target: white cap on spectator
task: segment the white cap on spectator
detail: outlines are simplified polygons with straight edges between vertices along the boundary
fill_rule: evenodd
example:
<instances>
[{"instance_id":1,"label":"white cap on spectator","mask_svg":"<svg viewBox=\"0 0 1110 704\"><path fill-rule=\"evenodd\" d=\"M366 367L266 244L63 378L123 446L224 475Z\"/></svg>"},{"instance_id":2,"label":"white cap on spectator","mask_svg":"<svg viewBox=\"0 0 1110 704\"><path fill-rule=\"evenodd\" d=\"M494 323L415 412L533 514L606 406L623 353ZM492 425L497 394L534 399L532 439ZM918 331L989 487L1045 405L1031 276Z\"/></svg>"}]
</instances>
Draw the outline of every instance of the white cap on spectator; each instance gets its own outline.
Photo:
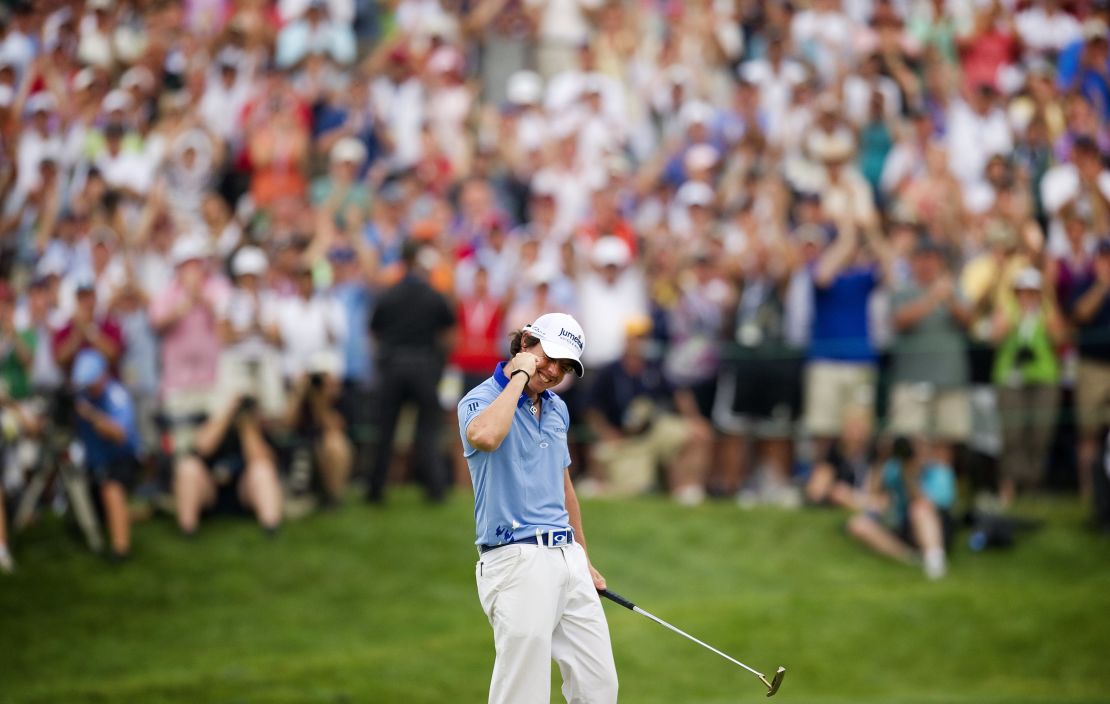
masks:
<instances>
[{"instance_id":1,"label":"white cap on spectator","mask_svg":"<svg viewBox=\"0 0 1110 704\"><path fill-rule=\"evenodd\" d=\"M102 101L101 107L104 112L126 111L131 108L132 102L130 95L123 90L116 89L109 92Z\"/></svg>"},{"instance_id":2,"label":"white cap on spectator","mask_svg":"<svg viewBox=\"0 0 1110 704\"><path fill-rule=\"evenodd\" d=\"M692 74L689 68L682 64L674 64L666 70L666 77L669 83L673 85L680 85L684 86L689 84L692 80Z\"/></svg>"},{"instance_id":3,"label":"white cap on spectator","mask_svg":"<svg viewBox=\"0 0 1110 704\"><path fill-rule=\"evenodd\" d=\"M328 349L316 351L309 356L306 365L306 371L310 374L327 374L333 376L338 376L342 370L342 360L340 356L336 351Z\"/></svg>"},{"instance_id":4,"label":"white cap on spectator","mask_svg":"<svg viewBox=\"0 0 1110 704\"><path fill-rule=\"evenodd\" d=\"M600 238L595 242L591 254L591 260L594 265L599 267L612 266L624 267L631 261L631 253L629 247L623 240L616 236L608 235Z\"/></svg>"},{"instance_id":5,"label":"white cap on spectator","mask_svg":"<svg viewBox=\"0 0 1110 704\"><path fill-rule=\"evenodd\" d=\"M707 125L712 121L714 114L714 110L712 106L703 101L697 100L687 102L683 105L679 113L679 119L684 128L688 128L696 124Z\"/></svg>"},{"instance_id":6,"label":"white cap on spectator","mask_svg":"<svg viewBox=\"0 0 1110 704\"><path fill-rule=\"evenodd\" d=\"M233 258L232 263L232 272L234 276L254 275L259 276L266 272L268 268L268 261L264 252L259 248L255 246L245 246L238 251Z\"/></svg>"},{"instance_id":7,"label":"white cap on spectator","mask_svg":"<svg viewBox=\"0 0 1110 704\"><path fill-rule=\"evenodd\" d=\"M464 58L461 53L456 48L448 46L442 46L433 52L427 63L427 69L432 73L438 74L462 70L465 63Z\"/></svg>"},{"instance_id":8,"label":"white cap on spectator","mask_svg":"<svg viewBox=\"0 0 1110 704\"><path fill-rule=\"evenodd\" d=\"M144 66L134 66L126 71L120 78L120 85L122 89L127 90L138 87L145 91L151 90L154 86L154 78L152 73Z\"/></svg>"},{"instance_id":9,"label":"white cap on spectator","mask_svg":"<svg viewBox=\"0 0 1110 704\"><path fill-rule=\"evenodd\" d=\"M202 260L208 258L210 254L208 243L202 235L191 234L180 237L174 242L171 251L171 260L175 266L194 260Z\"/></svg>"},{"instance_id":10,"label":"white cap on spectator","mask_svg":"<svg viewBox=\"0 0 1110 704\"><path fill-rule=\"evenodd\" d=\"M710 207L714 201L714 194L712 188L708 185L702 182L688 181L681 186L678 190L675 197L678 203L687 208L694 206Z\"/></svg>"},{"instance_id":11,"label":"white cap on spectator","mask_svg":"<svg viewBox=\"0 0 1110 704\"><path fill-rule=\"evenodd\" d=\"M550 284L558 278L559 271L554 264L546 261L539 261L528 269L525 276L531 285L536 286L544 284Z\"/></svg>"},{"instance_id":12,"label":"white cap on spectator","mask_svg":"<svg viewBox=\"0 0 1110 704\"><path fill-rule=\"evenodd\" d=\"M534 105L538 103L543 93L543 85L541 77L533 71L521 70L512 74L508 79L506 87L506 95L509 102L518 105Z\"/></svg>"},{"instance_id":13,"label":"white cap on spectator","mask_svg":"<svg viewBox=\"0 0 1110 704\"><path fill-rule=\"evenodd\" d=\"M1084 21L1082 25L1082 30L1084 39L1089 40L1100 38L1107 39L1108 29L1106 22L1099 18L1095 17L1091 17Z\"/></svg>"},{"instance_id":14,"label":"white cap on spectator","mask_svg":"<svg viewBox=\"0 0 1110 704\"><path fill-rule=\"evenodd\" d=\"M854 146L851 136L843 130L837 130L830 134L819 131L812 132L807 143L808 151L815 160L825 162L837 162L846 160L851 156Z\"/></svg>"},{"instance_id":15,"label":"white cap on spectator","mask_svg":"<svg viewBox=\"0 0 1110 704\"><path fill-rule=\"evenodd\" d=\"M1032 290L1039 291L1042 287L1042 273L1035 268L1031 267L1026 267L1015 274L1013 281L1013 288L1016 290Z\"/></svg>"},{"instance_id":16,"label":"white cap on spectator","mask_svg":"<svg viewBox=\"0 0 1110 704\"><path fill-rule=\"evenodd\" d=\"M44 91L39 91L26 100L26 111L31 114L42 112L49 113L54 111L55 107L55 101L52 95Z\"/></svg>"},{"instance_id":17,"label":"white cap on spectator","mask_svg":"<svg viewBox=\"0 0 1110 704\"><path fill-rule=\"evenodd\" d=\"M330 159L332 164L346 162L361 165L367 157L367 150L361 141L353 137L346 137L336 142L332 147L330 151Z\"/></svg>"},{"instance_id":18,"label":"white cap on spectator","mask_svg":"<svg viewBox=\"0 0 1110 704\"><path fill-rule=\"evenodd\" d=\"M95 71L90 67L85 67L76 73L73 78L72 84L72 88L77 91L83 91L89 88L93 83L95 79Z\"/></svg>"},{"instance_id":19,"label":"white cap on spectator","mask_svg":"<svg viewBox=\"0 0 1110 704\"><path fill-rule=\"evenodd\" d=\"M227 68L238 69L242 63L244 56L242 51L232 46L224 46L216 55L215 60L218 66Z\"/></svg>"},{"instance_id":20,"label":"white cap on spectator","mask_svg":"<svg viewBox=\"0 0 1110 704\"><path fill-rule=\"evenodd\" d=\"M695 145L688 149L684 157L684 165L687 170L705 170L713 167L718 163L719 157L717 150L713 146L703 143Z\"/></svg>"}]
</instances>

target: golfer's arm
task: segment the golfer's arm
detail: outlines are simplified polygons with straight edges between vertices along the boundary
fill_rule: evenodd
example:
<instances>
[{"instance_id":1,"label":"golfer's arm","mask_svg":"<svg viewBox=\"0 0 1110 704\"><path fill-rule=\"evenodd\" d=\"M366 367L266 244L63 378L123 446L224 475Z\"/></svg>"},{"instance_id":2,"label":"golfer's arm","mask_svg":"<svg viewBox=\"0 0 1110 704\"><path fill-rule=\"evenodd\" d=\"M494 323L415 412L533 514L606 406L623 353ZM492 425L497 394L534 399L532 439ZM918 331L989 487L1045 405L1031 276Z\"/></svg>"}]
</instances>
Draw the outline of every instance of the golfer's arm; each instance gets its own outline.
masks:
<instances>
[{"instance_id":1,"label":"golfer's arm","mask_svg":"<svg viewBox=\"0 0 1110 704\"><path fill-rule=\"evenodd\" d=\"M466 437L471 446L482 452L491 452L498 448L510 430L517 402L529 377L523 374L511 376L508 383L494 401L473 419L467 427Z\"/></svg>"},{"instance_id":2,"label":"golfer's arm","mask_svg":"<svg viewBox=\"0 0 1110 704\"><path fill-rule=\"evenodd\" d=\"M581 545L583 549L587 554L588 560L588 551L581 518L581 512L580 507L568 468L564 472L564 480L565 502L571 526L574 532L574 540Z\"/></svg>"}]
</instances>

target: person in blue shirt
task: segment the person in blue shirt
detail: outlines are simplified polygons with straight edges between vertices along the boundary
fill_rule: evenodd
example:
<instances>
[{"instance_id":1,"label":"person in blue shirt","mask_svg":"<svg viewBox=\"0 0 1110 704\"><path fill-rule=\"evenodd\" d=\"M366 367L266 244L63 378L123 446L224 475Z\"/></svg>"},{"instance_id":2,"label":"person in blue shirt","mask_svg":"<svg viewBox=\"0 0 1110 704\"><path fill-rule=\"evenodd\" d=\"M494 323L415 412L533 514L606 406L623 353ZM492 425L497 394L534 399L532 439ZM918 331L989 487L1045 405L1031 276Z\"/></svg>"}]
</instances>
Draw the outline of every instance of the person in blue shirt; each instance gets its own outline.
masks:
<instances>
[{"instance_id":1,"label":"person in blue shirt","mask_svg":"<svg viewBox=\"0 0 1110 704\"><path fill-rule=\"evenodd\" d=\"M80 352L75 359L71 380L75 392L74 409L77 422L77 435L84 449L85 465L98 490L106 519L110 545L110 559L119 562L130 555L131 541L127 489L133 480L138 466L139 434L132 401L125 388L111 376L106 358L97 350L87 349Z\"/></svg>"},{"instance_id":2,"label":"person in blue shirt","mask_svg":"<svg viewBox=\"0 0 1110 704\"><path fill-rule=\"evenodd\" d=\"M618 683L606 620L598 594L607 584L588 558L579 505L569 473L570 457L567 441L569 418L566 403L550 390L571 373L583 376L581 358L585 341L581 326L569 314L547 313L511 336L509 361L498 364L492 376L465 395L458 405L460 432L475 492L476 545L479 551L476 578L480 603L493 629L496 654L489 694L490 703L549 701L551 660L558 661L563 678L562 691L567 701L585 704L616 703Z\"/></svg>"},{"instance_id":3,"label":"person in blue shirt","mask_svg":"<svg viewBox=\"0 0 1110 704\"><path fill-rule=\"evenodd\" d=\"M881 472L871 472L865 510L849 519L848 530L852 536L877 553L907 564L921 564L928 579L940 579L947 572L946 551L954 530L954 523L949 512L956 499L955 475L948 466L937 463L926 463L916 456L911 441L901 436L893 441L890 456L882 466Z\"/></svg>"}]
</instances>

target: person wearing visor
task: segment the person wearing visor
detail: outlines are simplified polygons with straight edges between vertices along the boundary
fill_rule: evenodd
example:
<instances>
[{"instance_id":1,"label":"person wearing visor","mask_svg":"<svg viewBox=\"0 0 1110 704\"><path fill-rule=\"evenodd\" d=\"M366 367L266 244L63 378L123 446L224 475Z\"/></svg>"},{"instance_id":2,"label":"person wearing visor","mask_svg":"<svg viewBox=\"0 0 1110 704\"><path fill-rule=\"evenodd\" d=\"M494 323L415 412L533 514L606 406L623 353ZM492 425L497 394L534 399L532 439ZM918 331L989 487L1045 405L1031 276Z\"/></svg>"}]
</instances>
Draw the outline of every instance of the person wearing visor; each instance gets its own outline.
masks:
<instances>
[{"instance_id":1,"label":"person wearing visor","mask_svg":"<svg viewBox=\"0 0 1110 704\"><path fill-rule=\"evenodd\" d=\"M588 558L579 505L569 474L570 457L567 441L569 418L566 403L551 391L567 374L583 375L582 355L586 339L578 322L566 313L548 313L510 335L510 361L498 363L492 376L467 393L458 405L460 433L475 492L476 545L479 552L476 579L480 603L493 629L496 655L489 695L489 702L549 701L551 660L558 662L563 678L562 693L569 702L596 704L616 702L618 686L608 627L598 594L607 584Z\"/></svg>"}]
</instances>

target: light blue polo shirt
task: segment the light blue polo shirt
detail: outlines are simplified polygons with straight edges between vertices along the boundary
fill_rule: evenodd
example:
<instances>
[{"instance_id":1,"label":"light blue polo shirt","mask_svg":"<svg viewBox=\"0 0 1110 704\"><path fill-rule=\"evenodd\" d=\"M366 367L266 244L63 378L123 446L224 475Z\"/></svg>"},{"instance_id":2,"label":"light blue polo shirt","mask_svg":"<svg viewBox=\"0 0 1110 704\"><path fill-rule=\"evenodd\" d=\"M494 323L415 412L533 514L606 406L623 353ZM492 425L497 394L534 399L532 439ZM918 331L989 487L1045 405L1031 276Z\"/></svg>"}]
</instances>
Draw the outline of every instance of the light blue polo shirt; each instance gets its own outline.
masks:
<instances>
[{"instance_id":1,"label":"light blue polo shirt","mask_svg":"<svg viewBox=\"0 0 1110 704\"><path fill-rule=\"evenodd\" d=\"M549 391L543 392L538 417L531 414L528 396L521 393L509 432L499 447L491 452L478 451L467 442L466 431L469 423L494 401L508 383L501 362L495 369L493 376L469 392L458 404L460 433L474 488L475 500L476 545L496 545L554 529L564 529L570 526L565 503L564 473L570 462L567 438L569 415L566 404L555 394Z\"/></svg>"}]
</instances>

